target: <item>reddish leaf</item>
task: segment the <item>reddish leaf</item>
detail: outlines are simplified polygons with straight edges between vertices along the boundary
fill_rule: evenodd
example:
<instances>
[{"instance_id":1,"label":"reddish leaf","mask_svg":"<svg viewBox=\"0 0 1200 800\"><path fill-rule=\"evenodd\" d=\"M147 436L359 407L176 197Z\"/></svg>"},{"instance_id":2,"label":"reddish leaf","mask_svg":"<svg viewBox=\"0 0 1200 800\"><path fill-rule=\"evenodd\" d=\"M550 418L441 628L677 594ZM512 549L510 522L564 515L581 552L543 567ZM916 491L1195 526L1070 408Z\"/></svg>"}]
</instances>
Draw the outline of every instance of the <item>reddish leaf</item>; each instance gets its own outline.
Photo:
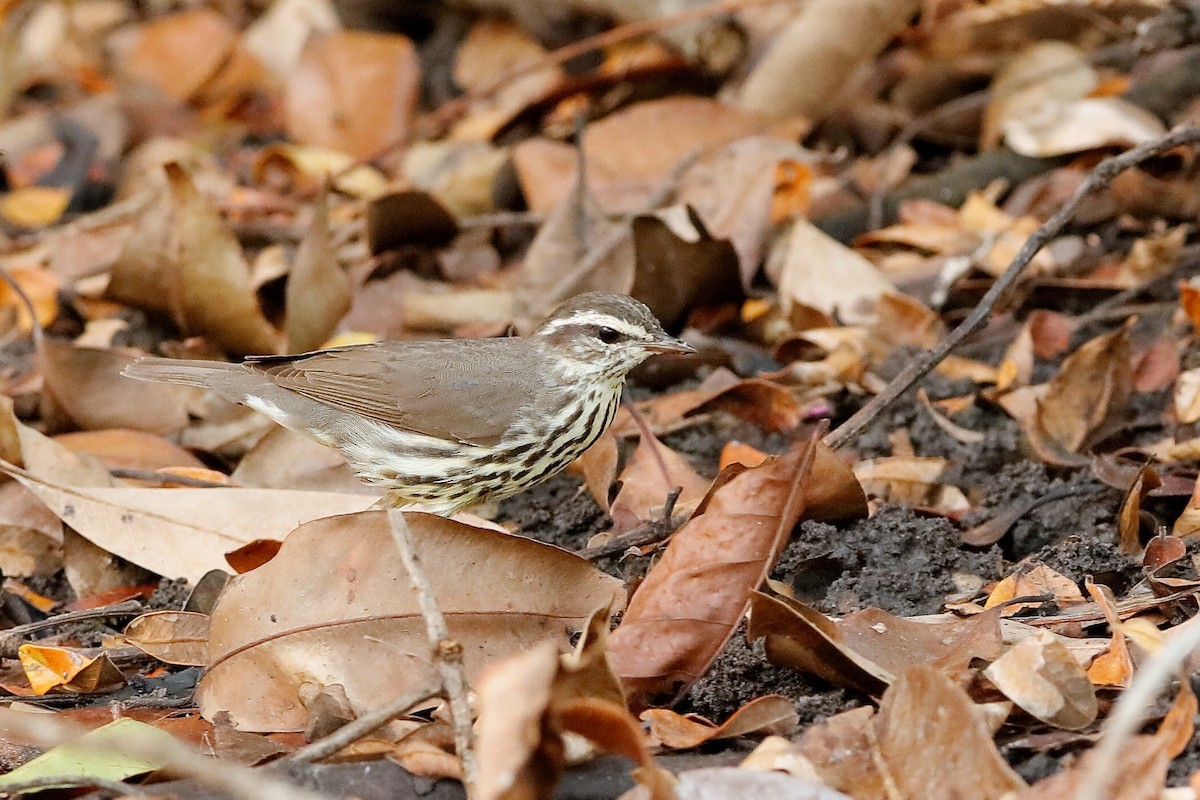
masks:
<instances>
[{"instance_id":1,"label":"reddish leaf","mask_svg":"<svg viewBox=\"0 0 1200 800\"><path fill-rule=\"evenodd\" d=\"M746 608L752 591L761 583L804 510L804 487L809 481L816 448L815 443L806 443L758 467L746 470L713 489L702 512L678 531L633 598L622 621L609 642L613 665L633 697L633 706L644 706L651 697L669 694L699 678L731 635Z\"/></svg>"}]
</instances>

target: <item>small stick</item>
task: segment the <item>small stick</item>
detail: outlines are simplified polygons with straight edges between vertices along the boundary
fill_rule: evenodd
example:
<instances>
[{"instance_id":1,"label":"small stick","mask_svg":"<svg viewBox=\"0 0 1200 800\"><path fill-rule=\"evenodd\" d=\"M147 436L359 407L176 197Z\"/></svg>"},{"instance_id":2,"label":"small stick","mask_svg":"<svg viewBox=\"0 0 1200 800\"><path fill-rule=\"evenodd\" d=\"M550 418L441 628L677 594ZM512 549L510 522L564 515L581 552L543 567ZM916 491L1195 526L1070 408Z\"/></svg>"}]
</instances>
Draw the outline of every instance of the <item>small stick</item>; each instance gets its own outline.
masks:
<instances>
[{"instance_id":1,"label":"small stick","mask_svg":"<svg viewBox=\"0 0 1200 800\"><path fill-rule=\"evenodd\" d=\"M462 645L450 637L448 626L437 602L431 585L413 550L409 529L403 511L390 508L387 512L391 534L409 578L417 592L420 609L426 625L428 638L432 647L434 664L438 671L449 702L454 729L456 748L462 763L467 798L473 798L478 781L478 768L474 752L471 709L467 696L469 689L462 665Z\"/></svg>"},{"instance_id":2,"label":"small stick","mask_svg":"<svg viewBox=\"0 0 1200 800\"><path fill-rule=\"evenodd\" d=\"M418 703L434 695L438 690L437 686L416 687L399 696L383 706L348 723L327 736L298 749L282 760L294 762L311 763L332 755L352 743L372 733L401 715Z\"/></svg>"},{"instance_id":3,"label":"small stick","mask_svg":"<svg viewBox=\"0 0 1200 800\"><path fill-rule=\"evenodd\" d=\"M640 547L661 541L666 538L684 522L683 516L676 520L672 516L675 505L682 491L682 487L674 487L668 495L662 514L659 519L649 521L625 533L593 547L584 548L576 553L581 557L592 561L623 552L631 547Z\"/></svg>"},{"instance_id":4,"label":"small stick","mask_svg":"<svg viewBox=\"0 0 1200 800\"><path fill-rule=\"evenodd\" d=\"M11 657L12 643L32 633L66 624L115 616L134 616L144 612L144 606L137 600L130 600L103 607L62 613L45 619L12 627L0 632L0 656Z\"/></svg>"},{"instance_id":5,"label":"small stick","mask_svg":"<svg viewBox=\"0 0 1200 800\"><path fill-rule=\"evenodd\" d=\"M945 338L916 358L879 393L854 414L825 437L825 443L834 450L844 445L871 422L885 408L902 395L939 363L959 344L982 325L999 299L1017 280L1038 252L1066 226L1085 197L1109 185L1116 176L1125 170L1178 146L1200 143L1200 127L1185 126L1157 139L1149 141L1100 162L1088 175L1064 205L1030 236L1002 275L998 277L969 315Z\"/></svg>"}]
</instances>

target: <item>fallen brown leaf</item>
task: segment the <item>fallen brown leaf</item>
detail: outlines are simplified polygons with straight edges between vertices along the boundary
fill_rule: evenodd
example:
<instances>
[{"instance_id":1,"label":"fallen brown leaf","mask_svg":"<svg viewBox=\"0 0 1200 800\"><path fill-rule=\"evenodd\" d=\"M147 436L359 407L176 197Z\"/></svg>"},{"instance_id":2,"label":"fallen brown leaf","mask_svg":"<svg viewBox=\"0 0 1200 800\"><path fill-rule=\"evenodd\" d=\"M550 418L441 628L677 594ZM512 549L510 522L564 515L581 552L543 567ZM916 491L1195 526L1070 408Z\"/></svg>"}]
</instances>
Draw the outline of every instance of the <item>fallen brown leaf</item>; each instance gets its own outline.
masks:
<instances>
[{"instance_id":1,"label":"fallen brown leaf","mask_svg":"<svg viewBox=\"0 0 1200 800\"><path fill-rule=\"evenodd\" d=\"M987 667L983 674L1006 696L1031 715L1054 726L1074 730L1084 728L1096 718L1098 709L1095 691L1085 671L1060 641L1048 632L1040 631L1038 635L1024 639Z\"/></svg>"},{"instance_id":2,"label":"fallen brown leaf","mask_svg":"<svg viewBox=\"0 0 1200 800\"><path fill-rule=\"evenodd\" d=\"M709 741L732 738L749 734L763 733L785 736L793 733L798 721L794 702L779 695L767 695L755 698L741 707L723 723L719 725L696 715L681 715L669 709L648 709L640 715L641 720L649 725L651 736L659 743L675 749L690 749Z\"/></svg>"},{"instance_id":3,"label":"fallen brown leaf","mask_svg":"<svg viewBox=\"0 0 1200 800\"><path fill-rule=\"evenodd\" d=\"M407 132L419 92L420 69L416 48L405 36L352 30L340 30L310 39L297 63L286 77L286 114L288 131L296 141L344 151L357 158L368 158L390 143L402 140Z\"/></svg>"},{"instance_id":4,"label":"fallen brown leaf","mask_svg":"<svg viewBox=\"0 0 1200 800\"><path fill-rule=\"evenodd\" d=\"M762 581L805 509L805 488L810 479L816 448L815 441L795 446L790 452L737 474L725 481L718 479L702 510L674 534L662 557L645 578L609 643L614 666L632 697L633 707L644 707L652 697L670 694L700 677L731 635L746 608L752 592Z\"/></svg>"},{"instance_id":5,"label":"fallen brown leaf","mask_svg":"<svg viewBox=\"0 0 1200 800\"><path fill-rule=\"evenodd\" d=\"M208 635L209 615L179 611L159 611L141 615L130 622L124 632L126 639L132 644L160 661L177 665L204 666L208 664Z\"/></svg>"},{"instance_id":6,"label":"fallen brown leaf","mask_svg":"<svg viewBox=\"0 0 1200 800\"><path fill-rule=\"evenodd\" d=\"M874 726L879 756L884 764L888 783L895 787L900 797L949 799L961 797L995 800L1025 788L1025 783L1005 762L992 740L992 732L979 709L963 689L931 667L917 666L905 671L883 696Z\"/></svg>"},{"instance_id":7,"label":"fallen brown leaf","mask_svg":"<svg viewBox=\"0 0 1200 800\"><path fill-rule=\"evenodd\" d=\"M279 731L303 729L307 720L296 693L304 680L343 685L352 707L360 713L435 676L415 593L402 570L383 512L367 512L312 521L295 530L272 561L231 581L212 613L209 668L198 689L197 700L206 717L226 710L242 730ZM407 517L416 551L450 625L451 635L463 645L467 675L475 677L486 663L548 639L565 641L569 627L582 628L596 607L621 607L624 593L620 583L572 554L537 542L422 513L408 513Z\"/></svg>"}]
</instances>

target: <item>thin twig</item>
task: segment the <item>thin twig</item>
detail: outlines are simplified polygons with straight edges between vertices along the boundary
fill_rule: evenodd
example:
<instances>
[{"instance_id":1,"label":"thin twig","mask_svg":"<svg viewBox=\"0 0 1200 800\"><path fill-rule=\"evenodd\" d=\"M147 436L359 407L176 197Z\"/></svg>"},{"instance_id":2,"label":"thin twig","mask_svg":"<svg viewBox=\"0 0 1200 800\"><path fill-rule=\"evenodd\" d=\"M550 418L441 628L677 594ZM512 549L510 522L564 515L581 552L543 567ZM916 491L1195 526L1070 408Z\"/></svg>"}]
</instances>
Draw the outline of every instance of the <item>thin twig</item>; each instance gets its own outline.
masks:
<instances>
[{"instance_id":1,"label":"thin twig","mask_svg":"<svg viewBox=\"0 0 1200 800\"><path fill-rule=\"evenodd\" d=\"M115 478L152 482L160 484L173 483L183 486L195 488L229 488L229 484L204 479L186 475L178 475L163 471L126 468L110 468L109 473Z\"/></svg>"},{"instance_id":2,"label":"thin twig","mask_svg":"<svg viewBox=\"0 0 1200 800\"><path fill-rule=\"evenodd\" d=\"M403 714L417 704L439 692L437 686L425 686L411 689L383 706L348 723L327 736L295 751L282 760L308 763L317 761L330 756L356 741L372 733Z\"/></svg>"},{"instance_id":3,"label":"thin twig","mask_svg":"<svg viewBox=\"0 0 1200 800\"><path fill-rule=\"evenodd\" d=\"M530 211L506 211L502 212L485 213L469 216L458 220L458 226L462 229L486 228L490 229L517 226L537 226L543 224L547 216L543 213Z\"/></svg>"},{"instance_id":4,"label":"thin twig","mask_svg":"<svg viewBox=\"0 0 1200 800\"><path fill-rule=\"evenodd\" d=\"M329 800L328 796L316 793L263 772L226 760L216 759L200 754L174 738L155 737L150 738L118 732L100 741L80 739L86 731L79 726L61 721L57 716L0 708L0 737L7 739L23 739L48 748L67 743L94 752L115 752L157 763L224 792L237 800Z\"/></svg>"},{"instance_id":5,"label":"thin twig","mask_svg":"<svg viewBox=\"0 0 1200 800\"><path fill-rule=\"evenodd\" d=\"M1091 800L1108 797L1108 791L1114 772L1120 761L1119 755L1126 746L1130 737L1137 731L1145 717L1151 702L1168 679L1200 643L1200 623L1194 618L1169 638L1163 646L1139 671L1128 688L1120 696L1104 725L1100 742L1092 751L1093 768L1084 775L1073 796L1073 800Z\"/></svg>"},{"instance_id":6,"label":"thin twig","mask_svg":"<svg viewBox=\"0 0 1200 800\"><path fill-rule=\"evenodd\" d=\"M1187 126L1102 161L1088 175L1065 204L1028 238L1003 274L999 276L965 320L941 341L913 361L880 392L853 415L825 437L825 443L832 448L841 447L865 427L885 408L902 395L939 363L959 344L982 325L999 299L1018 279L1036 254L1067 225L1083 199L1097 190L1107 187L1117 175L1129 168L1178 146L1200 143L1200 127Z\"/></svg>"},{"instance_id":7,"label":"thin twig","mask_svg":"<svg viewBox=\"0 0 1200 800\"><path fill-rule=\"evenodd\" d=\"M87 609L59 614L46 619L20 625L0 631L0 656L12 657L12 644L29 634L67 624L116 616L134 616L144 612L144 606L139 601L130 600L119 603L94 609Z\"/></svg>"},{"instance_id":8,"label":"thin twig","mask_svg":"<svg viewBox=\"0 0 1200 800\"><path fill-rule=\"evenodd\" d=\"M462 665L462 645L452 639L430 583L414 552L409 529L403 511L391 508L387 512L391 534L409 578L417 592L418 600L432 650L434 664L439 673L450 707L457 751L462 763L465 787L468 798L474 798L478 779L478 771L472 739L472 714L467 695L469 688Z\"/></svg>"},{"instance_id":9,"label":"thin twig","mask_svg":"<svg viewBox=\"0 0 1200 800\"><path fill-rule=\"evenodd\" d=\"M682 491L682 487L674 487L669 494L661 516L636 527L629 531L593 547L588 547L576 552L581 557L591 561L624 552L632 547L640 547L659 542L671 535L685 521L682 515L677 519L673 518L674 507Z\"/></svg>"},{"instance_id":10,"label":"thin twig","mask_svg":"<svg viewBox=\"0 0 1200 800\"><path fill-rule=\"evenodd\" d=\"M40 777L6 784L0 788L0 796L5 798L46 789L75 789L89 787L123 796L146 793L146 788L100 777L81 775L57 775Z\"/></svg>"}]
</instances>

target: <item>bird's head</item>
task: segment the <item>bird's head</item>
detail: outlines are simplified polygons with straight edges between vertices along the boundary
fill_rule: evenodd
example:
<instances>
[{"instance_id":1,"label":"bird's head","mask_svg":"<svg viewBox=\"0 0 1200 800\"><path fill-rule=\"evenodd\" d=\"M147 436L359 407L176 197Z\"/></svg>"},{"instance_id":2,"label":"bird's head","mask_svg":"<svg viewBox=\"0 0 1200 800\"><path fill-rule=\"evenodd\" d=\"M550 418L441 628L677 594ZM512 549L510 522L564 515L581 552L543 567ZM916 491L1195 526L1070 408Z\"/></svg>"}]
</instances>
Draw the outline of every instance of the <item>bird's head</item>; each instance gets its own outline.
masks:
<instances>
[{"instance_id":1,"label":"bird's head","mask_svg":"<svg viewBox=\"0 0 1200 800\"><path fill-rule=\"evenodd\" d=\"M546 342L564 359L563 365L566 370L610 378L620 378L651 356L660 353L690 354L696 352L691 346L667 334L653 314L644 304L628 296L598 292L590 292L575 296L557 308L532 335Z\"/></svg>"}]
</instances>

